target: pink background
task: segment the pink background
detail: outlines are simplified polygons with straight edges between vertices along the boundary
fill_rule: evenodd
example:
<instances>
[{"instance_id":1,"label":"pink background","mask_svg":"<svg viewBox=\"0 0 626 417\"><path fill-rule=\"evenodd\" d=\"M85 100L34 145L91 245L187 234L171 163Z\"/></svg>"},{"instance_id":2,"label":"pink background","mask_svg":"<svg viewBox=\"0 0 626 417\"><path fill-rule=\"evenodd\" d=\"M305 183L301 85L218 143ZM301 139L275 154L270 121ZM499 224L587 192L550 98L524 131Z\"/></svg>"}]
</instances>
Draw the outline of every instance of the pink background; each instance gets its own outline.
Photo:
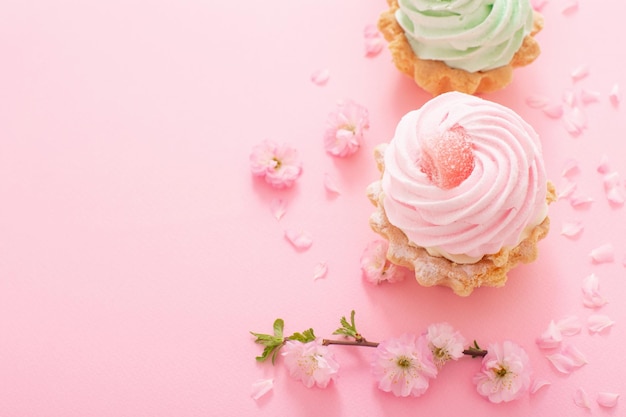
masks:
<instances>
[{"instance_id":1,"label":"pink background","mask_svg":"<svg viewBox=\"0 0 626 417\"><path fill-rule=\"evenodd\" d=\"M564 199L551 206L552 232L540 245L540 260L515 270L504 289L480 289L468 298L460 298L443 288L420 288L412 279L396 285L371 286L360 279L359 258L366 244L378 237L367 227L371 209L364 188L378 176L371 155L376 143L389 140L401 115L425 103L428 96L392 67L388 50L373 58L365 58L363 30L386 7L384 0L146 1L4 0L0 12L0 416L308 416L453 415L476 416L623 415L625 404L607 410L594 403L598 391L626 393L624 371L626 272L621 262L626 252L626 208L609 206L597 167L605 154L613 170L626 175L625 106L613 107L607 97L614 83L626 88L625 51L621 44L626 6L621 0L582 1L577 12L562 15L567 0L551 0L543 10L547 25L538 37L544 53L532 66L516 71L512 86L484 97L512 107L534 126L542 138L548 173L558 187L567 183L561 174L569 159L578 160L577 193L595 200L588 209L575 209ZM527 348L537 377L551 381L551 386L511 404L493 405L478 395L470 381L480 364L468 358L445 367L424 397L403 399L378 391L368 369L371 350L336 347L334 351L342 365L340 379L325 390L307 388L291 379L282 365L259 364L253 359L261 351L247 331L269 332L275 317L285 318L287 333L314 327L318 336L327 337L353 308L362 334L378 341L409 331L419 333L430 323L446 321L483 345L510 339ZM575 314L584 323L592 313L606 314L617 323L609 332L595 336L584 330L566 340L586 354L589 364L569 375L558 374L534 342L551 321ZM362 149L350 159L334 159L323 152L322 135L327 115L344 98L351 98L369 109L371 126ZM250 176L248 158L252 146L267 138L298 148L305 171L292 190L275 190ZM529 94L540 94L558 103L566 89L599 91L600 101L583 107L589 126L578 138L568 134L561 123L526 105ZM596 312L582 306L581 281L596 272L609 304ZM308 251L298 252L282 237L285 229L307 230L315 241ZM593 264L589 252L607 242L615 247L615 262ZM257 402L250 397L254 381L274 377L274 389ZM585 229L576 240L560 235L563 223L581 220ZM591 412L577 407L572 397L580 387L592 397ZM278 222L269 207L276 197L287 201L287 213ZM338 182L342 194L331 197L322 186L325 172ZM325 87L311 83L310 74L326 67L331 75ZM589 67L590 75L574 84L569 73L583 64ZM313 270L320 261L329 264L327 277L313 281Z\"/></svg>"}]
</instances>

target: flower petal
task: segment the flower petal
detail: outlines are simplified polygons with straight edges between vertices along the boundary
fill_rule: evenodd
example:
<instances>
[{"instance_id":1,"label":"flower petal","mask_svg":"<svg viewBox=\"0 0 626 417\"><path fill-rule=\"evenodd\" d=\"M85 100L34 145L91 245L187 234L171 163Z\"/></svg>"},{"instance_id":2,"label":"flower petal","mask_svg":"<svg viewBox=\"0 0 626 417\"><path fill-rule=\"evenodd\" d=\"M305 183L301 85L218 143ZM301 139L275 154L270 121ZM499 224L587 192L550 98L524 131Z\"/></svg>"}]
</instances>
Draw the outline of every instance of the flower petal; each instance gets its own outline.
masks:
<instances>
[{"instance_id":1,"label":"flower petal","mask_svg":"<svg viewBox=\"0 0 626 417\"><path fill-rule=\"evenodd\" d=\"M266 394L273 389L273 379L266 379L262 380L258 380L252 384L252 392L251 397L255 400L257 400Z\"/></svg>"},{"instance_id":2,"label":"flower petal","mask_svg":"<svg viewBox=\"0 0 626 417\"><path fill-rule=\"evenodd\" d=\"M620 394L615 393L603 392L599 392L596 400L599 405L603 407L610 408L615 407L617 404Z\"/></svg>"},{"instance_id":3,"label":"flower petal","mask_svg":"<svg viewBox=\"0 0 626 417\"><path fill-rule=\"evenodd\" d=\"M552 363L556 370L562 373L568 374L579 368L587 363L587 361L583 354L577 349L570 345L565 345L559 352L551 355L547 355L546 358Z\"/></svg>"},{"instance_id":4,"label":"flower petal","mask_svg":"<svg viewBox=\"0 0 626 417\"><path fill-rule=\"evenodd\" d=\"M532 383L530 389L530 394L534 394L544 387L551 385L549 381L541 379L534 379Z\"/></svg>"},{"instance_id":5,"label":"flower petal","mask_svg":"<svg viewBox=\"0 0 626 417\"><path fill-rule=\"evenodd\" d=\"M548 327L536 341L537 344L540 349L549 349L557 347L561 344L562 340L562 335L560 330L554 321L551 321Z\"/></svg>"},{"instance_id":6,"label":"flower petal","mask_svg":"<svg viewBox=\"0 0 626 417\"><path fill-rule=\"evenodd\" d=\"M570 15L577 11L578 9L578 0L567 0L561 10L562 15Z\"/></svg>"},{"instance_id":7,"label":"flower petal","mask_svg":"<svg viewBox=\"0 0 626 417\"><path fill-rule=\"evenodd\" d=\"M577 67L570 73L571 77L574 82L578 81L588 76L589 74L589 70L588 66L584 65L582 65ZM577 2L569 2L572 3L576 3L577 6Z\"/></svg>"},{"instance_id":8,"label":"flower petal","mask_svg":"<svg viewBox=\"0 0 626 417\"><path fill-rule=\"evenodd\" d=\"M557 327L560 331L562 335L567 336L572 336L581 332L582 326L581 322L577 316L568 316L563 319L559 320L556 324Z\"/></svg>"},{"instance_id":9,"label":"flower petal","mask_svg":"<svg viewBox=\"0 0 626 417\"><path fill-rule=\"evenodd\" d=\"M311 75L311 80L314 84L318 86L322 86L326 84L328 82L330 75L330 71L327 69L319 69L314 71Z\"/></svg>"},{"instance_id":10,"label":"flower petal","mask_svg":"<svg viewBox=\"0 0 626 417\"><path fill-rule=\"evenodd\" d=\"M576 97L575 92L571 89L565 89L562 96L562 101L568 106L573 108L576 103Z\"/></svg>"},{"instance_id":11,"label":"flower petal","mask_svg":"<svg viewBox=\"0 0 626 417\"><path fill-rule=\"evenodd\" d=\"M278 220L279 220L283 217L286 212L286 210L287 204L285 200L278 198L276 198L272 200L270 204L270 208L274 217Z\"/></svg>"},{"instance_id":12,"label":"flower petal","mask_svg":"<svg viewBox=\"0 0 626 417\"><path fill-rule=\"evenodd\" d=\"M570 203L571 206L576 209L581 209L590 207L594 200L590 197L574 196L569 199Z\"/></svg>"},{"instance_id":13,"label":"flower petal","mask_svg":"<svg viewBox=\"0 0 626 417\"><path fill-rule=\"evenodd\" d=\"M326 275L328 271L328 267L326 262L320 262L315 266L314 270L313 279L315 281L318 279L324 278Z\"/></svg>"},{"instance_id":14,"label":"flower petal","mask_svg":"<svg viewBox=\"0 0 626 417\"><path fill-rule=\"evenodd\" d=\"M608 161L608 156L604 154L601 158L600 163L597 168L597 172L602 174L606 174L610 172L610 167Z\"/></svg>"},{"instance_id":15,"label":"flower petal","mask_svg":"<svg viewBox=\"0 0 626 417\"><path fill-rule=\"evenodd\" d=\"M570 238L574 238L578 236L583 231L583 227L582 222L578 221L567 222L563 223L561 230L561 234L566 237Z\"/></svg>"},{"instance_id":16,"label":"flower petal","mask_svg":"<svg viewBox=\"0 0 626 417\"><path fill-rule=\"evenodd\" d=\"M305 250L310 248L313 242L311 236L305 232L293 230L294 229L289 229L285 231L285 236L288 241L297 249L301 250Z\"/></svg>"},{"instance_id":17,"label":"flower petal","mask_svg":"<svg viewBox=\"0 0 626 417\"><path fill-rule=\"evenodd\" d=\"M543 109L544 114L553 119L558 119L562 117L564 112L563 107L563 105L559 103L560 104L556 104L546 105Z\"/></svg>"},{"instance_id":18,"label":"flower petal","mask_svg":"<svg viewBox=\"0 0 626 417\"><path fill-rule=\"evenodd\" d=\"M575 183L569 182L564 185L565 186L559 187L559 192L557 196L557 199L562 200L560 199L565 199L571 197L576 190L577 188L577 184Z\"/></svg>"},{"instance_id":19,"label":"flower petal","mask_svg":"<svg viewBox=\"0 0 626 417\"><path fill-rule=\"evenodd\" d=\"M604 331L608 329L616 323L607 316L605 315L596 314L588 317L588 328L590 333L599 333Z\"/></svg>"},{"instance_id":20,"label":"flower petal","mask_svg":"<svg viewBox=\"0 0 626 417\"><path fill-rule=\"evenodd\" d=\"M594 263L605 263L614 261L614 251L613 246L609 243L600 246L592 250L589 255Z\"/></svg>"},{"instance_id":21,"label":"flower petal","mask_svg":"<svg viewBox=\"0 0 626 417\"><path fill-rule=\"evenodd\" d=\"M598 91L594 91L585 89L582 89L580 93L580 99L582 103L586 105L591 103L598 102L599 100L600 94Z\"/></svg>"},{"instance_id":22,"label":"flower petal","mask_svg":"<svg viewBox=\"0 0 626 417\"><path fill-rule=\"evenodd\" d=\"M574 403L579 407L583 408L590 409L590 400L588 395L583 388L578 388L574 396Z\"/></svg>"},{"instance_id":23,"label":"flower petal","mask_svg":"<svg viewBox=\"0 0 626 417\"><path fill-rule=\"evenodd\" d=\"M569 178L579 173L580 173L580 169L578 161L574 159L568 159L565 163L561 175L564 177Z\"/></svg>"},{"instance_id":24,"label":"flower petal","mask_svg":"<svg viewBox=\"0 0 626 417\"><path fill-rule=\"evenodd\" d=\"M369 57L373 57L379 54L382 50L384 46L384 40L381 33L378 30L376 25L372 24L367 24L364 29L364 33L365 56Z\"/></svg>"},{"instance_id":25,"label":"flower petal","mask_svg":"<svg viewBox=\"0 0 626 417\"><path fill-rule=\"evenodd\" d=\"M583 303L585 307L592 308L598 308L603 306L608 303L605 298L600 294L599 289L599 278L595 274L591 274L583 280L582 290L583 294Z\"/></svg>"},{"instance_id":26,"label":"flower petal","mask_svg":"<svg viewBox=\"0 0 626 417\"><path fill-rule=\"evenodd\" d=\"M618 84L614 84L609 94L609 99L611 103L614 107L618 107L620 103L621 99L620 89Z\"/></svg>"},{"instance_id":27,"label":"flower petal","mask_svg":"<svg viewBox=\"0 0 626 417\"><path fill-rule=\"evenodd\" d=\"M341 193L338 186L336 181L335 180L330 174L326 173L324 175L324 186L329 193L335 194L339 194Z\"/></svg>"},{"instance_id":28,"label":"flower petal","mask_svg":"<svg viewBox=\"0 0 626 417\"><path fill-rule=\"evenodd\" d=\"M541 109L545 107L549 104L549 100L547 97L539 95L529 95L526 99L526 103L529 107L537 109Z\"/></svg>"}]
</instances>

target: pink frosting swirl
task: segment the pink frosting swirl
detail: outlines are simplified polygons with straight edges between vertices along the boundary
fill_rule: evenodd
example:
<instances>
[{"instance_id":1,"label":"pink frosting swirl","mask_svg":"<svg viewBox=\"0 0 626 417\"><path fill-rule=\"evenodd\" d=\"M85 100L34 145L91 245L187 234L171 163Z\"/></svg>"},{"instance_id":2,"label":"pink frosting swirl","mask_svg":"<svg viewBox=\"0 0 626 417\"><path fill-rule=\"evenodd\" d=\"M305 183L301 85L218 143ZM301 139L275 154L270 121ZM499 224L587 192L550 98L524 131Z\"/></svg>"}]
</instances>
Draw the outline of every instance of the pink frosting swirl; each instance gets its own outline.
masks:
<instances>
[{"instance_id":1,"label":"pink frosting swirl","mask_svg":"<svg viewBox=\"0 0 626 417\"><path fill-rule=\"evenodd\" d=\"M510 248L518 245L532 228L541 223L547 215L547 180L538 135L519 115L504 106L462 93L450 92L433 98L420 109L406 114L398 125L393 139L387 147L384 158L385 168L382 179L383 201L385 211L390 223L402 230L411 242L428 250L431 255L443 256L457 263L475 263L485 255L496 253L505 247ZM451 170L463 176L450 187L433 180L432 158L433 140L456 137L468 142L473 156L469 170L467 165ZM439 163L448 163L455 150Z\"/></svg>"}]
</instances>

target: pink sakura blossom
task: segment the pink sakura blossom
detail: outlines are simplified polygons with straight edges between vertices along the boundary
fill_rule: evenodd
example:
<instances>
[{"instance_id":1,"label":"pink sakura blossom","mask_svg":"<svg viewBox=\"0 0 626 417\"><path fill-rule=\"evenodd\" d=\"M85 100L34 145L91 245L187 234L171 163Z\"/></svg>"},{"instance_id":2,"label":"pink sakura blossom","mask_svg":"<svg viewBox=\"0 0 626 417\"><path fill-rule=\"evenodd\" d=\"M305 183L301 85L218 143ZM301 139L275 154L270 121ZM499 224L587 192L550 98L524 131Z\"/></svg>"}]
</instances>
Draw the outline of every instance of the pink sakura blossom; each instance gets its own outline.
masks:
<instances>
[{"instance_id":1,"label":"pink sakura blossom","mask_svg":"<svg viewBox=\"0 0 626 417\"><path fill-rule=\"evenodd\" d=\"M337 109L328 115L327 128L324 134L324 142L326 151L333 156L344 157L354 154L360 148L363 138L364 130L369 129L369 115L366 108L350 100L347 100L339 103Z\"/></svg>"},{"instance_id":2,"label":"pink sakura blossom","mask_svg":"<svg viewBox=\"0 0 626 417\"><path fill-rule=\"evenodd\" d=\"M401 281L407 276L407 270L390 262L386 256L388 248L388 242L384 240L376 240L369 243L362 254L360 261L363 278L367 281L373 284L379 284L385 281L392 283Z\"/></svg>"},{"instance_id":3,"label":"pink sakura blossom","mask_svg":"<svg viewBox=\"0 0 626 417\"><path fill-rule=\"evenodd\" d=\"M411 334L404 334L400 338L387 340L380 343L376 349L375 357L372 363L373 374L378 381L378 388L386 392L392 392L395 396L402 397L412 396L417 397L425 393L429 386L430 379L436 378L438 371L433 358L426 335L418 337Z\"/></svg>"},{"instance_id":4,"label":"pink sakura blossom","mask_svg":"<svg viewBox=\"0 0 626 417\"><path fill-rule=\"evenodd\" d=\"M438 368L440 368L449 360L457 360L464 356L463 351L466 344L465 338L448 323L431 324L427 330L426 336L431 350L433 354L433 358Z\"/></svg>"},{"instance_id":5,"label":"pink sakura blossom","mask_svg":"<svg viewBox=\"0 0 626 417\"><path fill-rule=\"evenodd\" d=\"M511 401L519 398L530 389L531 382L531 373L529 357L523 348L510 341L506 341L501 345L493 344L489 346L487 355L483 358L481 371L474 376L473 380L477 387L478 393L486 398L493 403L498 403Z\"/></svg>"},{"instance_id":6,"label":"pink sakura blossom","mask_svg":"<svg viewBox=\"0 0 626 417\"><path fill-rule=\"evenodd\" d=\"M335 380L339 369L339 364L327 347L317 340L305 343L293 340L288 340L284 345L282 353L287 368L291 376L302 381L308 389L315 385L320 388L325 388L331 380Z\"/></svg>"},{"instance_id":7,"label":"pink sakura blossom","mask_svg":"<svg viewBox=\"0 0 626 417\"><path fill-rule=\"evenodd\" d=\"M284 144L279 145L270 140L264 140L262 143L254 147L250 156L251 171L254 176L263 177L267 183L276 188L282 188L291 187L301 174L302 170L301 163L298 157L296 150Z\"/></svg>"}]
</instances>

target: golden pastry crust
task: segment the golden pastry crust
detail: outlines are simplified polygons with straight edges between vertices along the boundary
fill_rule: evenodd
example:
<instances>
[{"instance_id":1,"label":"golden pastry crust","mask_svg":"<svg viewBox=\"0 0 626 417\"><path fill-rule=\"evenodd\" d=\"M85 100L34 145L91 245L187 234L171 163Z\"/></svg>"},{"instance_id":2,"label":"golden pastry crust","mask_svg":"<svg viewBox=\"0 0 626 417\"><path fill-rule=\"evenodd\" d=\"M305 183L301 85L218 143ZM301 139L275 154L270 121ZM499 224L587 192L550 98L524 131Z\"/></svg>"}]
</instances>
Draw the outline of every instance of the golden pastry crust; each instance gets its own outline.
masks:
<instances>
[{"instance_id":1,"label":"golden pastry crust","mask_svg":"<svg viewBox=\"0 0 626 417\"><path fill-rule=\"evenodd\" d=\"M512 81L513 73L513 68L527 65L534 61L540 53L540 47L534 37L544 26L543 16L534 11L534 23L532 33L525 38L522 45L508 65L491 70L471 73L464 70L451 68L441 61L429 60L422 60L415 55L401 27L396 21L395 12L399 7L398 0L387 0L390 8L381 14L378 21L378 27L387 41L394 62L398 70L413 78L419 86L434 96L451 91L457 91L472 94L491 92L501 89Z\"/></svg>"},{"instance_id":2,"label":"golden pastry crust","mask_svg":"<svg viewBox=\"0 0 626 417\"><path fill-rule=\"evenodd\" d=\"M548 234L550 221L548 217L539 225L534 228L526 239L514 248L501 250L495 254L486 256L476 263L472 264L457 264L445 258L429 255L425 249L410 243L406 235L398 228L392 225L387 218L383 205L383 194L380 179L370 185L367 190L368 198L376 206L376 210L370 217L370 225L373 230L388 240L389 244L387 258L395 264L403 266L415 271L416 280L423 286L433 286L437 285L450 287L457 295L468 296L476 288L483 286L498 287L503 286L507 278L507 272L520 263L529 263L535 260L538 254L537 242ZM378 168L382 175L384 169L384 151L387 145L383 144L375 147L375 157ZM548 181L546 201L550 203L556 200L554 185Z\"/></svg>"}]
</instances>

